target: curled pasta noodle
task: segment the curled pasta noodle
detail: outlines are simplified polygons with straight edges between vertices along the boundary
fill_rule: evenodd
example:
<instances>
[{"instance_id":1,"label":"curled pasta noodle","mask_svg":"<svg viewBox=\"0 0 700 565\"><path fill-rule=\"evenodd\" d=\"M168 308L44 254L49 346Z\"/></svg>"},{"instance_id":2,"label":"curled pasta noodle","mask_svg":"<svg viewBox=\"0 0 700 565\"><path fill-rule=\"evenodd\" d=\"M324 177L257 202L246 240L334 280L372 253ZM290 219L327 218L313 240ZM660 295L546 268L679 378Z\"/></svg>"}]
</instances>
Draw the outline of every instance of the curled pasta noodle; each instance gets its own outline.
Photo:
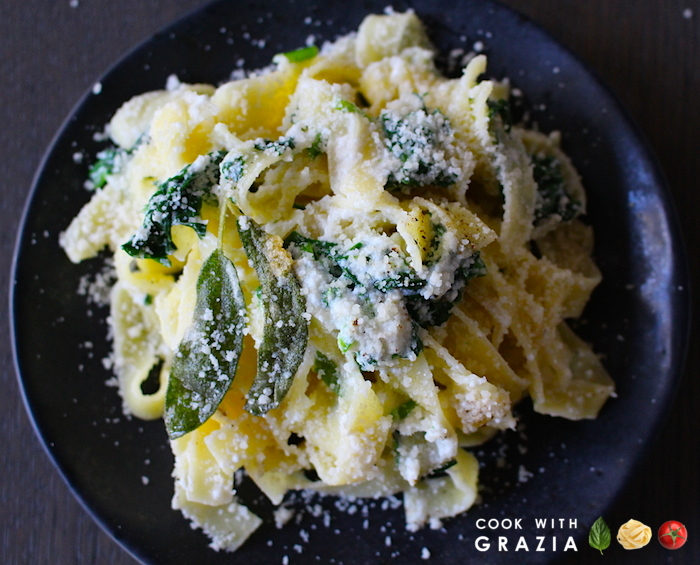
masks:
<instances>
[{"instance_id":1,"label":"curled pasta noodle","mask_svg":"<svg viewBox=\"0 0 700 565\"><path fill-rule=\"evenodd\" d=\"M631 518L629 521L620 526L617 536L618 542L627 550L638 549L647 545L652 538L651 528L638 521Z\"/></svg>"}]
</instances>

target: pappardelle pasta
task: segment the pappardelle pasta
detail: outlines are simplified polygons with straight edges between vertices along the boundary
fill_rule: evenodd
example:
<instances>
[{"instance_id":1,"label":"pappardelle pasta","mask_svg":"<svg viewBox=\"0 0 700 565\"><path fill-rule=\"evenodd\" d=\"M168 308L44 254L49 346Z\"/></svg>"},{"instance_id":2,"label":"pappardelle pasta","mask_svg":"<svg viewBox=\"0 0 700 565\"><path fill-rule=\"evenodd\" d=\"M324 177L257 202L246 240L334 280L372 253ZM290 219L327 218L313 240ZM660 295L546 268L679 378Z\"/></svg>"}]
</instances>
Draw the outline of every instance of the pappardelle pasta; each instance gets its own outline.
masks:
<instances>
[{"instance_id":1,"label":"pappardelle pasta","mask_svg":"<svg viewBox=\"0 0 700 565\"><path fill-rule=\"evenodd\" d=\"M591 258L592 232L579 218L585 212L586 196L574 167L561 150L557 134L547 135L510 123L508 83L482 79L487 58L474 55L458 78L445 78L434 65L435 51L414 12L367 16L358 31L317 49L309 47L276 56L269 71L217 86L171 82L169 89L138 95L120 107L107 128L114 146L100 153L91 173L95 194L61 236L61 244L74 263L93 257L106 246L113 251L117 278L110 295L115 369L125 412L144 419L164 418L175 459L173 505L211 538L213 549L236 550L262 521L234 497L233 475L242 468L274 504L280 504L289 490L308 489L340 496L379 497L402 493L409 530L464 512L476 501L479 464L468 449L515 425L512 407L527 395L539 413L571 419L594 418L615 387L595 354L568 326L565 319L579 317L601 275ZM158 391L145 393L143 384L159 370Z\"/></svg>"}]
</instances>

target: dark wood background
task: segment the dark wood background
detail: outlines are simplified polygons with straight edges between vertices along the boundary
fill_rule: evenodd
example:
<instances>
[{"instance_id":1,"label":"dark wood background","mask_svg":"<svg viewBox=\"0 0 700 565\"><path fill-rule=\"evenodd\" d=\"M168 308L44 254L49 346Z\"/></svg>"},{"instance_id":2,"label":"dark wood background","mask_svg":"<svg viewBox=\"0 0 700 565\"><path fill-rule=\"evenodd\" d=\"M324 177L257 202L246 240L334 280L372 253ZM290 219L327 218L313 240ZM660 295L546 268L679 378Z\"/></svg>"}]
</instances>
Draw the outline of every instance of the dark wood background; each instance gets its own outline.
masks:
<instances>
[{"instance_id":1,"label":"dark wood background","mask_svg":"<svg viewBox=\"0 0 700 565\"><path fill-rule=\"evenodd\" d=\"M0 0L0 293L6 306L12 252L23 205L35 171L51 139L80 96L124 52L165 25L200 5L203 0ZM506 4L528 16L574 52L607 83L640 126L660 160L679 211L694 278L700 271L698 259L700 228L700 64L700 0L504 0ZM10 347L7 308L0 309L0 531L0 564L134 564L134 560L101 531L70 493L42 449L25 412L16 381ZM691 539L683 550L626 554L624 563L700 563L700 362L695 331L678 397L650 453L608 517L608 523L621 523L633 517L655 525L672 518L687 524ZM605 558L584 551L566 563L606 563ZM615 557L608 557L607 563L620 563Z\"/></svg>"}]
</instances>

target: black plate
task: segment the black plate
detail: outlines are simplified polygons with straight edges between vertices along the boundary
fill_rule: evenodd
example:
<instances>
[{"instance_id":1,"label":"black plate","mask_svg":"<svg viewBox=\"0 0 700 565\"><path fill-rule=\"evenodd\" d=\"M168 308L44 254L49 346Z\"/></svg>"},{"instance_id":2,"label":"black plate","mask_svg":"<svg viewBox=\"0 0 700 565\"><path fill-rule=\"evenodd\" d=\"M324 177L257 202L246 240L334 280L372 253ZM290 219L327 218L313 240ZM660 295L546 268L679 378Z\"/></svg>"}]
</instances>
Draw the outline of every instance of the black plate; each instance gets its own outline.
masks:
<instances>
[{"instance_id":1,"label":"black plate","mask_svg":"<svg viewBox=\"0 0 700 565\"><path fill-rule=\"evenodd\" d=\"M162 87L173 72L183 81L216 83L226 80L240 58L248 69L267 65L273 54L301 46L312 33L319 42L356 29L366 13L383 11L384 3L369 1L357 4L284 0L263 3L222 0L208 5L135 49L102 78L100 94L87 93L56 139L37 176L17 248L12 299L16 364L27 406L39 436L70 487L104 529L136 557L147 563L280 563L286 554L290 562L419 563L426 547L435 563L452 564L487 558L490 563L513 563L514 553L495 552L495 536L510 535L511 550L522 532L529 544L528 563L546 563L560 556L568 536L574 536L579 552L591 551L585 540L590 524L608 509L640 459L662 419L681 371L688 333L688 282L678 227L661 173L644 142L614 99L579 61L529 21L494 2L475 0L437 4L426 0L393 5L398 11L412 6L428 25L432 37L443 53L482 42L489 59L489 76L507 77L526 94L526 107L543 130L561 129L565 148L581 172L590 197L589 217L597 232L596 257L605 277L589 306L580 333L593 342L618 385L618 398L610 400L596 421L571 422L539 416L526 405L521 408L525 431L508 433L480 449L484 503L435 531L405 532L402 509L371 504L367 512L336 508L332 499L318 502L326 512L316 518L307 512L279 531L270 520L270 508L245 486L240 490L266 518L266 523L234 556L207 549L208 540L170 508L172 459L162 424L123 418L117 390L104 386L110 374L101 361L109 352L103 308L86 307L85 297L76 293L81 276L99 271L99 261L72 266L58 245L57 238L90 195L82 188L89 160L102 145L93 138L123 101L138 93ZM552 535L552 529L534 530L534 518L577 519L577 528L557 530L557 551L534 552L534 535ZM476 528L478 518L522 518L523 532L483 531ZM474 548L477 535L490 535L494 546L487 554ZM534 474L527 482L517 482L520 466Z\"/></svg>"}]
</instances>

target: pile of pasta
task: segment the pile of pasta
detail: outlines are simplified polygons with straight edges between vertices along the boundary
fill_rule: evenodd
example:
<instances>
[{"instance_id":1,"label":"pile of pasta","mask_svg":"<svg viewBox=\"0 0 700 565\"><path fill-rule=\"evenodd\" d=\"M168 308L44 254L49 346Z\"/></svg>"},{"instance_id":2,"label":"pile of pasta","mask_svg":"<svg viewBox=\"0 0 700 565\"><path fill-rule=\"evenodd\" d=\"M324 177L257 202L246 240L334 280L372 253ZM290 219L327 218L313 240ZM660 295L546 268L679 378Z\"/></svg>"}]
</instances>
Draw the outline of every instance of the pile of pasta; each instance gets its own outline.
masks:
<instances>
[{"instance_id":1,"label":"pile of pasta","mask_svg":"<svg viewBox=\"0 0 700 565\"><path fill-rule=\"evenodd\" d=\"M291 490L309 489L328 494L373 498L402 493L409 530L465 512L477 499L479 464L468 449L515 425L512 407L529 395L537 412L571 419L594 418L615 387L596 356L565 322L579 316L601 276L592 259L592 230L578 218L585 210L585 192L556 134L546 135L509 123L507 83L485 80L486 57L474 55L458 78L446 79L434 65L435 52L417 16L411 12L367 16L358 31L317 49L310 47L275 57L273 69L217 86L170 81L168 89L139 95L121 106L107 128L115 146L94 172L95 193L60 238L67 254L74 263L97 255L105 246L113 251L117 277L110 296L115 368L125 412L146 420L164 417L174 357L202 313L197 304L206 260L218 252L233 264L246 308L234 333L243 344L234 377L208 418L183 434L170 434L175 461L173 506L209 535L214 549L236 550L263 521L235 498L234 474L242 468L275 505ZM275 403L267 389L257 393L258 410L251 410L251 395L269 322L261 276L241 238L257 225L273 271L292 272L302 298L304 324L298 365ZM144 212L180 178L179 199L189 185L195 188L187 218L164 223L164 252L147 239L165 215L157 206L146 222ZM160 381L155 392L144 385L156 370Z\"/></svg>"}]
</instances>

